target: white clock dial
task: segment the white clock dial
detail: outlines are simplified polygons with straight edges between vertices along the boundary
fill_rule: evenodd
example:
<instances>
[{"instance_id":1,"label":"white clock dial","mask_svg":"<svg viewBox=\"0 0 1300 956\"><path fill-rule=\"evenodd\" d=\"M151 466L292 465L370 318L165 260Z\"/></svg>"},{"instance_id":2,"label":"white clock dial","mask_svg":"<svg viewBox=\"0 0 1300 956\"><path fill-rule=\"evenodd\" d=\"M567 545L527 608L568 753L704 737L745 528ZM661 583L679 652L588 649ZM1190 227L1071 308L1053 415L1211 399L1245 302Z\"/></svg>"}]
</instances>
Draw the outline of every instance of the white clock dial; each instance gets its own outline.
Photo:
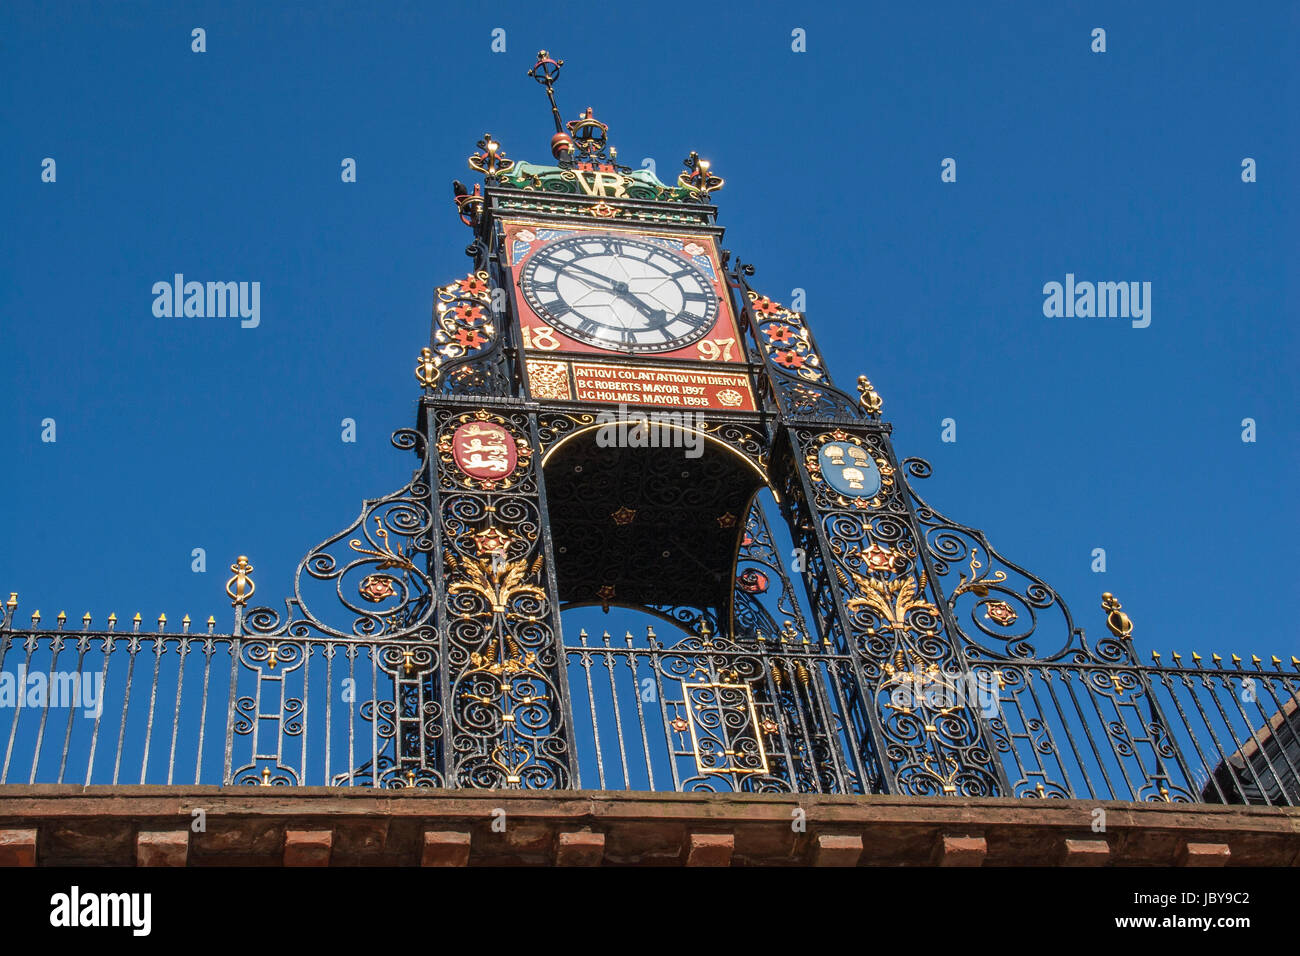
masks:
<instances>
[{"instance_id":1,"label":"white clock dial","mask_svg":"<svg viewBox=\"0 0 1300 956\"><path fill-rule=\"evenodd\" d=\"M538 315L568 336L596 347L632 353L655 353L677 350L703 338L713 328L718 312L718 298L710 280L694 263L662 246L636 238L614 235L577 235L554 241L533 254L523 268L519 282L527 302Z\"/></svg>"}]
</instances>

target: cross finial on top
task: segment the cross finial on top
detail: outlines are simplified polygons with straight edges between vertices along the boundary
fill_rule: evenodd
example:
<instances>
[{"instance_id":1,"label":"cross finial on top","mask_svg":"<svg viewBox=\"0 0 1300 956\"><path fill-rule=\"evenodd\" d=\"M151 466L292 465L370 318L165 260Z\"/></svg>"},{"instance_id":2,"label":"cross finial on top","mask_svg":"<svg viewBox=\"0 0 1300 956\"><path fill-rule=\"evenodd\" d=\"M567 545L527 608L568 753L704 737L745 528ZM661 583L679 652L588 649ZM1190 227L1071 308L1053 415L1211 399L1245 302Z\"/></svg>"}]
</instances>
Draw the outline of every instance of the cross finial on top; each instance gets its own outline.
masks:
<instances>
[{"instance_id":1,"label":"cross finial on top","mask_svg":"<svg viewBox=\"0 0 1300 956\"><path fill-rule=\"evenodd\" d=\"M538 54L538 60L527 74L545 87L550 104L557 133L563 133L561 115L556 104L553 89L565 61L552 59L546 50L540 50Z\"/></svg>"}]
</instances>

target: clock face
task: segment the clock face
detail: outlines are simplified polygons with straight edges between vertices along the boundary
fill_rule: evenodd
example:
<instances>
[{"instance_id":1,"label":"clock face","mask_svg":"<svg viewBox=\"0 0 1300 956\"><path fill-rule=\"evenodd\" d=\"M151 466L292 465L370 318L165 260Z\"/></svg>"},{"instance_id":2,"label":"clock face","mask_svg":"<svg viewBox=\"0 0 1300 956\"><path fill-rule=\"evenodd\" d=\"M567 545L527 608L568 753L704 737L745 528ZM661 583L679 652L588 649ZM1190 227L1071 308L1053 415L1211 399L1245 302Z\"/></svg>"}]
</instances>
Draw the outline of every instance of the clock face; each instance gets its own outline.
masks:
<instances>
[{"instance_id":1,"label":"clock face","mask_svg":"<svg viewBox=\"0 0 1300 956\"><path fill-rule=\"evenodd\" d=\"M718 313L718 298L708 277L690 261L652 242L626 236L593 234L567 237L545 245L528 258L519 281L525 298L534 311L570 337L596 347L630 353L666 353L690 345L710 333Z\"/></svg>"}]
</instances>

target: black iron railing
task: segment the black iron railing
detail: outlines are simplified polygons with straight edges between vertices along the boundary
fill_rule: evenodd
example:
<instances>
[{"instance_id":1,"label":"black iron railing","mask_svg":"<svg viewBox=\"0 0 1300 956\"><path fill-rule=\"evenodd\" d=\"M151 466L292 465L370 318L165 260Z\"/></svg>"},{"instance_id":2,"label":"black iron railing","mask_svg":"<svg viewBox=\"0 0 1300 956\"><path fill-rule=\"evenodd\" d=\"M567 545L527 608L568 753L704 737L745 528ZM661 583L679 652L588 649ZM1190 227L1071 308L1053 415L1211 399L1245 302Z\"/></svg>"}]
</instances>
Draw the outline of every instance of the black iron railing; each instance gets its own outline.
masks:
<instances>
[{"instance_id":1,"label":"black iron railing","mask_svg":"<svg viewBox=\"0 0 1300 956\"><path fill-rule=\"evenodd\" d=\"M245 636L60 628L0 629L0 783L329 785L378 787L443 786L436 656L427 642L354 639L267 639ZM1012 796L1298 805L1300 801L1300 673L1264 663L1175 658L1172 664L1054 660L976 662L967 676L897 671L877 689L876 706L906 713L913 696L924 697L927 719L942 721L946 707L979 708ZM864 793L876 789L873 746L848 657L823 644L784 641L779 635L744 642L684 633L663 641L651 627L645 634L573 638L566 647L577 787L595 789ZM525 699L509 732L529 736ZM959 792L960 767L947 774L955 782L935 792ZM930 768L932 779L944 780L947 767Z\"/></svg>"}]
</instances>

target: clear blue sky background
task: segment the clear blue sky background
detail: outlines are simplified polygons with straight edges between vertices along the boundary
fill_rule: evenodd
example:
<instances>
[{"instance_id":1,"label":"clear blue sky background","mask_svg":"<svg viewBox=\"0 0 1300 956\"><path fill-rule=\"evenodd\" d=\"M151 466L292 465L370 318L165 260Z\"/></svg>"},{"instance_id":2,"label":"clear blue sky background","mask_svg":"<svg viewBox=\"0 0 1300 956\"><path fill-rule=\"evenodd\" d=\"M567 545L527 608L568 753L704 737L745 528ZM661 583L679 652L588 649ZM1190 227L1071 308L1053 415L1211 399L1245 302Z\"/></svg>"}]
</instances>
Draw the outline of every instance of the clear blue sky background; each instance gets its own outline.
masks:
<instances>
[{"instance_id":1,"label":"clear blue sky background","mask_svg":"<svg viewBox=\"0 0 1300 956\"><path fill-rule=\"evenodd\" d=\"M1296 498L1296 228L1297 5L1290 3L891 4L686 6L498 4L455 12L449 4L329 4L309 14L287 4L7 4L0 17L0 205L5 211L0 272L0 590L20 592L22 613L189 615L231 623L222 588L236 553L252 557L260 600L279 605L300 555L354 519L362 499L400 486L413 460L388 446L389 431L414 422L414 356L427 339L432 288L465 273L468 232L455 217L450 188L478 136L490 130L515 158L546 162L551 125L543 93L524 74L543 45L568 61L557 95L567 119L592 104L627 163L652 156L667 181L694 148L728 180L718 198L728 246L758 267L756 285L782 301L801 286L820 342L842 384L865 371L883 394L900 456L925 455L937 470L922 492L949 516L986 529L996 547L1058 588L1088 631L1101 634L1100 592L1115 591L1136 622L1140 648L1296 654ZM193 279L261 281L262 326L246 331L233 319L155 319L150 286L179 272ZM1152 326L1138 331L1121 319L1045 319L1041 287L1071 271L1081 279L1152 282ZM356 157L359 182L340 182L341 158ZM940 183L942 158L957 158L958 183ZM1090 53L1090 30L1107 29L1108 53ZM190 572L192 548L207 549L208 574ZM207 53L191 53L190 29L207 29ZM1242 184L1240 162L1257 159L1259 183ZM42 158L56 158L58 183L40 182ZM358 422L357 444L339 441L343 417ZM57 444L39 441L44 417L57 419ZM957 420L958 442L940 442L941 419ZM1240 441L1244 417L1258 421L1258 443ZM1108 572L1089 570L1095 547L1107 549ZM793 28L807 30L807 53L790 51ZM507 52L490 52L495 27L506 29Z\"/></svg>"}]
</instances>

